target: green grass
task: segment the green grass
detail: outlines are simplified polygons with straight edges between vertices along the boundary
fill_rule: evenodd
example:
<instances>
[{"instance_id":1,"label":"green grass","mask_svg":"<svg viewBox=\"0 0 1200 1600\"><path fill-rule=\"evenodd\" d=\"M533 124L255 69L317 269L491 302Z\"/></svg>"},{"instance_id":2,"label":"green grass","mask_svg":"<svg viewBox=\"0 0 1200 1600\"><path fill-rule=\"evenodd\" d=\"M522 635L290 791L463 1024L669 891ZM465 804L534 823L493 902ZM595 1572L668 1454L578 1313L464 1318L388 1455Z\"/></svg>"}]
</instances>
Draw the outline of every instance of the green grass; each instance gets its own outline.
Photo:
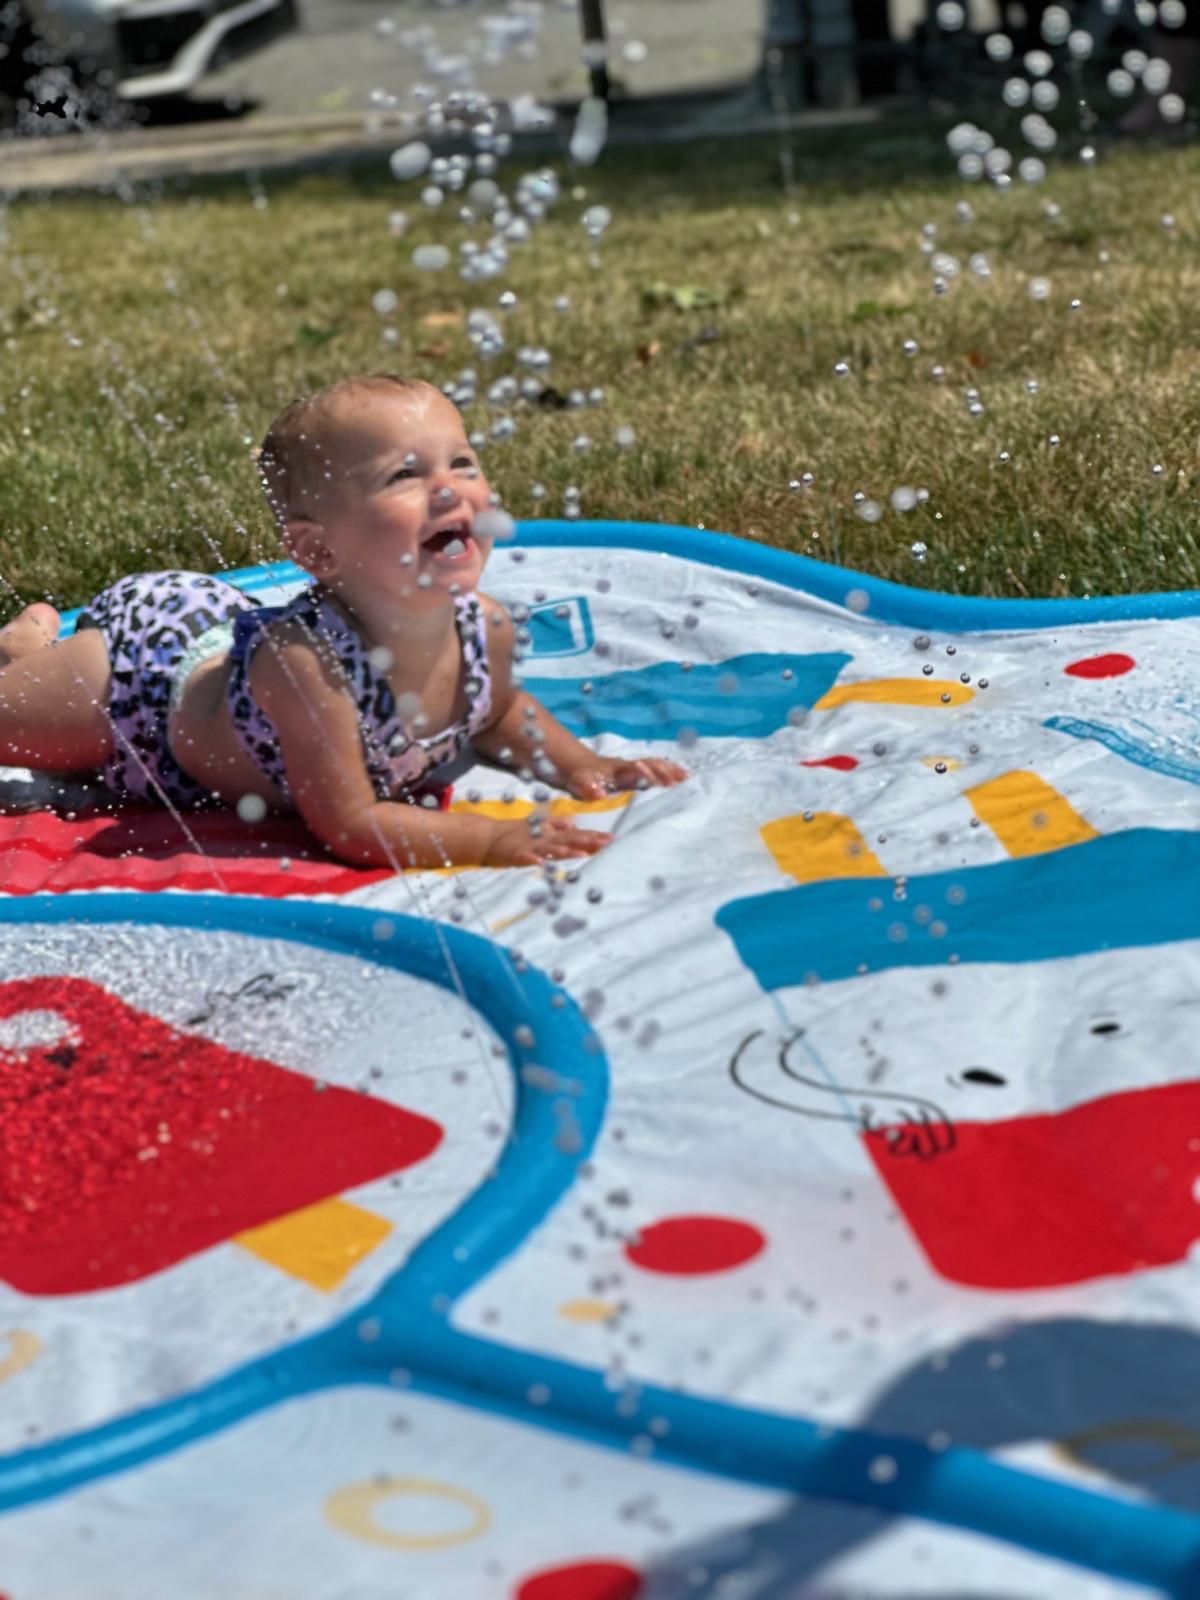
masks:
<instances>
[{"instance_id":1,"label":"green grass","mask_svg":"<svg viewBox=\"0 0 1200 1600\"><path fill-rule=\"evenodd\" d=\"M579 485L584 516L702 524L911 584L983 595L1058 595L1200 587L1196 518L1200 464L1200 150L1116 150L1090 169L1064 159L1044 186L1001 192L960 183L937 136L891 129L796 143L797 187L783 193L775 143L743 141L611 152L598 169L567 177L564 197L501 279L479 287L410 267L413 244L468 236L446 209L433 217L379 165L365 171L263 179L264 209L245 180L158 185L127 203L107 195L17 201L8 208L1 299L0 616L36 595L75 605L120 574L152 566L244 564L278 554L249 455L273 414L295 394L355 370L393 369L442 380L474 363L487 381L509 370L518 345L545 342L556 355L549 379L559 390L604 386L608 402L582 411L516 407L517 436L486 451L487 471L516 515L557 514L565 485ZM463 323L471 306L493 306L502 286L517 291L506 356L479 364ZM964 270L937 298L918 238L927 221ZM594 267L579 213L602 200L615 215ZM398 343L388 347L370 297L381 286L399 291ZM906 516L889 509L889 491L902 483L929 490L928 503ZM654 286L706 289L720 303L682 311ZM867 525L855 512L856 491L884 504L883 520ZM405 239L390 236L386 215L402 205L414 220ZM1026 292L1033 274L1051 278L1052 298L1037 304ZM622 454L611 440L620 423L636 429L637 448ZM993 275L984 283L966 268L971 251L985 252ZM955 202L968 198L979 214L970 226L955 220ZM968 415L966 387L978 388L986 414ZM807 470L815 484L797 494L787 484ZM1057 222L1042 215L1049 196L1063 208ZM584 455L571 447L580 432L595 441Z\"/></svg>"}]
</instances>

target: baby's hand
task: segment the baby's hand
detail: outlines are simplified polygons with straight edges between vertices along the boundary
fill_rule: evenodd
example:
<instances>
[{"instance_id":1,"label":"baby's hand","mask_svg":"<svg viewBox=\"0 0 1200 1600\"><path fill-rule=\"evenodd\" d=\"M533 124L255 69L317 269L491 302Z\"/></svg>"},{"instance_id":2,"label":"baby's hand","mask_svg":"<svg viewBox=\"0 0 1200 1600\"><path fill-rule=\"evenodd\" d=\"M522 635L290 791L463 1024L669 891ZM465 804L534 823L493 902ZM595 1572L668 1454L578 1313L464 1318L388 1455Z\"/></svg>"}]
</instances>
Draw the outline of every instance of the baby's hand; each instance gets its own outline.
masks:
<instances>
[{"instance_id":1,"label":"baby's hand","mask_svg":"<svg viewBox=\"0 0 1200 1600\"><path fill-rule=\"evenodd\" d=\"M648 786L673 786L687 779L691 774L676 763L660 758L629 759L594 756L585 765L571 772L568 787L576 797L587 800L600 799L613 792Z\"/></svg>"},{"instance_id":2,"label":"baby's hand","mask_svg":"<svg viewBox=\"0 0 1200 1600\"><path fill-rule=\"evenodd\" d=\"M596 853L613 841L613 835L577 826L571 819L560 817L543 817L536 821L532 818L495 825L495 831L483 859L483 864L490 866L521 866L536 865L546 860L586 856Z\"/></svg>"}]
</instances>

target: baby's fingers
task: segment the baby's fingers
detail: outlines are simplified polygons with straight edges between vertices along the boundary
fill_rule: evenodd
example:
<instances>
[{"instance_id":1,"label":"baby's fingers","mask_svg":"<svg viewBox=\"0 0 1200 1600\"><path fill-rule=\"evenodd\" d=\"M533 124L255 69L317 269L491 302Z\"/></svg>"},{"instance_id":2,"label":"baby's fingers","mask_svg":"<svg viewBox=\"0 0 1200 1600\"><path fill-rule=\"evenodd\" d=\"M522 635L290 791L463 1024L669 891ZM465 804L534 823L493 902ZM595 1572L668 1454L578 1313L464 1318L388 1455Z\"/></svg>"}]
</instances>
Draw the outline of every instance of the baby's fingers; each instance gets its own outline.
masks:
<instances>
[{"instance_id":1,"label":"baby's fingers","mask_svg":"<svg viewBox=\"0 0 1200 1600\"><path fill-rule=\"evenodd\" d=\"M568 855L588 855L596 853L613 841L613 835L595 830L581 828L565 819L549 819L543 826L537 844L543 856L558 857Z\"/></svg>"},{"instance_id":2,"label":"baby's fingers","mask_svg":"<svg viewBox=\"0 0 1200 1600\"><path fill-rule=\"evenodd\" d=\"M663 758L644 758L620 764L617 775L620 786L626 788L636 787L643 782L653 786L672 786L691 775L683 768Z\"/></svg>"}]
</instances>

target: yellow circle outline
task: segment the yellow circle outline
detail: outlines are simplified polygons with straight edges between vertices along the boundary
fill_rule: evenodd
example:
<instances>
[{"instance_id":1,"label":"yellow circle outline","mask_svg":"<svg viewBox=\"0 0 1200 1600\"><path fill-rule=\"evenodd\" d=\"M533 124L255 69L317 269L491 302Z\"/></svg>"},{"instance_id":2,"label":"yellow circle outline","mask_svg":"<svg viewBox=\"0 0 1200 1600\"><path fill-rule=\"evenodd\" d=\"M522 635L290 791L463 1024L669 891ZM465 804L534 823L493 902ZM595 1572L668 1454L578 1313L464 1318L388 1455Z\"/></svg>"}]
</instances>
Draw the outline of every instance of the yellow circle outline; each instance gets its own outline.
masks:
<instances>
[{"instance_id":1,"label":"yellow circle outline","mask_svg":"<svg viewBox=\"0 0 1200 1600\"><path fill-rule=\"evenodd\" d=\"M618 1314L618 1307L612 1302L595 1298L578 1298L562 1302L557 1309L560 1316L569 1321L584 1324L612 1321Z\"/></svg>"},{"instance_id":2,"label":"yellow circle outline","mask_svg":"<svg viewBox=\"0 0 1200 1600\"><path fill-rule=\"evenodd\" d=\"M416 1477L388 1478L384 1483L371 1482L348 1485L328 1496L324 1508L326 1517L339 1531L364 1541L404 1550L434 1550L464 1543L483 1534L491 1524L490 1509L478 1496L454 1486ZM393 1533L380 1527L374 1520L373 1511L381 1502L404 1494L425 1494L459 1503L472 1514L473 1520L464 1530L443 1534L422 1535Z\"/></svg>"},{"instance_id":3,"label":"yellow circle outline","mask_svg":"<svg viewBox=\"0 0 1200 1600\"><path fill-rule=\"evenodd\" d=\"M0 1334L0 1340L7 1338L10 1346L10 1354L5 1358L0 1360L0 1383L13 1377L32 1364L39 1356L43 1347L41 1339L35 1334L27 1330L13 1329L4 1334Z\"/></svg>"}]
</instances>

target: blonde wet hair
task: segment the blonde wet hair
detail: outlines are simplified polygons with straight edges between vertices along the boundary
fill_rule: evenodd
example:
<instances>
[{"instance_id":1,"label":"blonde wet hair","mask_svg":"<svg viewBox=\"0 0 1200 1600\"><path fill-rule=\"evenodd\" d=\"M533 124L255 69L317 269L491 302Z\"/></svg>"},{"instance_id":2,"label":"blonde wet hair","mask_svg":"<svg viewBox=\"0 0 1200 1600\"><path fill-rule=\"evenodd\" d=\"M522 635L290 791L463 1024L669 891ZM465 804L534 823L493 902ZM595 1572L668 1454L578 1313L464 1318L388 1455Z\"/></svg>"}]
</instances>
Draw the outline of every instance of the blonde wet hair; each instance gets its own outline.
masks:
<instances>
[{"instance_id":1,"label":"blonde wet hair","mask_svg":"<svg viewBox=\"0 0 1200 1600\"><path fill-rule=\"evenodd\" d=\"M338 429L348 403L367 395L404 393L412 396L429 395L444 399L442 391L425 380L388 373L370 373L342 378L290 403L272 421L259 449L257 463L264 492L278 525L283 529L291 518L312 517L327 481L330 464L334 459Z\"/></svg>"}]
</instances>

